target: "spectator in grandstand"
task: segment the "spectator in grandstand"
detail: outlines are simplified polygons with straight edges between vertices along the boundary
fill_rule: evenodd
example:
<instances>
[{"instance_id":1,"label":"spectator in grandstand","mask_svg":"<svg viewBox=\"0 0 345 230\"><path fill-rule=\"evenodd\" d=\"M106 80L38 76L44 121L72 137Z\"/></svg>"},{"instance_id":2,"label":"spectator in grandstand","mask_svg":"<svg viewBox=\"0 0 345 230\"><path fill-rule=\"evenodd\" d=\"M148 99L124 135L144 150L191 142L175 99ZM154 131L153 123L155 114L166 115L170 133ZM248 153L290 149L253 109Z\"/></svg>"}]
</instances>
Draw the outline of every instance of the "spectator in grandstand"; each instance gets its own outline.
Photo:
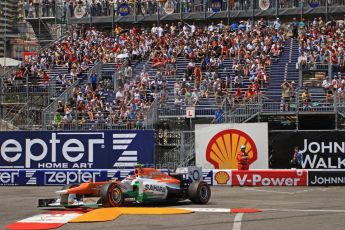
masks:
<instances>
[{"instance_id":1,"label":"spectator in grandstand","mask_svg":"<svg viewBox=\"0 0 345 230\"><path fill-rule=\"evenodd\" d=\"M281 86L282 90L282 110L285 111L289 111L290 107L291 97L291 92L293 89L293 87L285 78L284 81Z\"/></svg>"},{"instance_id":2,"label":"spectator in grandstand","mask_svg":"<svg viewBox=\"0 0 345 230\"><path fill-rule=\"evenodd\" d=\"M305 89L301 96L302 102L303 104L303 108L304 110L308 110L310 107L311 99L311 95L308 89L309 88L305 88Z\"/></svg>"},{"instance_id":3,"label":"spectator in grandstand","mask_svg":"<svg viewBox=\"0 0 345 230\"><path fill-rule=\"evenodd\" d=\"M293 20L290 25L292 32L294 40L295 39L299 38L298 37L298 32L299 24L296 18L294 16Z\"/></svg>"},{"instance_id":4,"label":"spectator in grandstand","mask_svg":"<svg viewBox=\"0 0 345 230\"><path fill-rule=\"evenodd\" d=\"M56 112L54 116L53 122L53 126L54 125L56 129L60 129L62 127L60 127L62 120L61 114L58 112Z\"/></svg>"},{"instance_id":5,"label":"spectator in grandstand","mask_svg":"<svg viewBox=\"0 0 345 230\"><path fill-rule=\"evenodd\" d=\"M276 19L273 24L273 26L276 30L280 30L281 26L281 23L279 18L276 18Z\"/></svg>"},{"instance_id":6,"label":"spectator in grandstand","mask_svg":"<svg viewBox=\"0 0 345 230\"><path fill-rule=\"evenodd\" d=\"M214 123L221 124L219 123L224 123L224 115L223 117L224 112L221 107L217 107L219 108L215 111Z\"/></svg>"}]
</instances>

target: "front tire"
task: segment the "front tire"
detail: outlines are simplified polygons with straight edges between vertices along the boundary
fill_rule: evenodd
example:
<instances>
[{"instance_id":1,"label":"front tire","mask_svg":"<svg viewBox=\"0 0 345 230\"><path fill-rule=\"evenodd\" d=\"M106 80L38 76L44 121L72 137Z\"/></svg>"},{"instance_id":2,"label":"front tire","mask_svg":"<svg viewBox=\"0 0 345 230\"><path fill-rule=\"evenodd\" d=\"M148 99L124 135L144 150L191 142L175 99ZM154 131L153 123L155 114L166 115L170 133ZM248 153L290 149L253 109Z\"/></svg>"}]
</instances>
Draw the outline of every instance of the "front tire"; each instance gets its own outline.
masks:
<instances>
[{"instance_id":1,"label":"front tire","mask_svg":"<svg viewBox=\"0 0 345 230\"><path fill-rule=\"evenodd\" d=\"M122 191L119 185L115 183L110 183L102 186L100 190L100 194L101 200L103 207L118 207L123 206L124 200L124 196Z\"/></svg>"},{"instance_id":2,"label":"front tire","mask_svg":"<svg viewBox=\"0 0 345 230\"><path fill-rule=\"evenodd\" d=\"M206 182L202 181L195 181L191 183L188 189L188 194L189 198L193 203L198 204L207 204L209 201L211 197L211 191L210 187Z\"/></svg>"}]
</instances>

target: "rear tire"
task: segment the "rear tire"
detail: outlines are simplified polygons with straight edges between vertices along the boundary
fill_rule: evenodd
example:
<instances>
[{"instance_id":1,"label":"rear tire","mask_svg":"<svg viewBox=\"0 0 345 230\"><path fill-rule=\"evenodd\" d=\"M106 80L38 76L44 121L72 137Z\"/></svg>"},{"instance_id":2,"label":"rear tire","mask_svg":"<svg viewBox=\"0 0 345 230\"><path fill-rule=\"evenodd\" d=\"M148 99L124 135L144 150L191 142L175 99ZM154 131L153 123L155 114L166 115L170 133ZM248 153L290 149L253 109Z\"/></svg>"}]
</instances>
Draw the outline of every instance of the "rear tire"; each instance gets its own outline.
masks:
<instances>
[{"instance_id":1,"label":"rear tire","mask_svg":"<svg viewBox=\"0 0 345 230\"><path fill-rule=\"evenodd\" d=\"M191 201L196 204L207 204L209 201L211 197L211 191L210 187L206 182L202 181L195 181L191 183L188 189L188 196Z\"/></svg>"},{"instance_id":2,"label":"rear tire","mask_svg":"<svg viewBox=\"0 0 345 230\"><path fill-rule=\"evenodd\" d=\"M110 183L102 186L100 190L101 204L102 202L103 207L118 207L123 206L124 200L124 195L119 185L115 183Z\"/></svg>"}]
</instances>

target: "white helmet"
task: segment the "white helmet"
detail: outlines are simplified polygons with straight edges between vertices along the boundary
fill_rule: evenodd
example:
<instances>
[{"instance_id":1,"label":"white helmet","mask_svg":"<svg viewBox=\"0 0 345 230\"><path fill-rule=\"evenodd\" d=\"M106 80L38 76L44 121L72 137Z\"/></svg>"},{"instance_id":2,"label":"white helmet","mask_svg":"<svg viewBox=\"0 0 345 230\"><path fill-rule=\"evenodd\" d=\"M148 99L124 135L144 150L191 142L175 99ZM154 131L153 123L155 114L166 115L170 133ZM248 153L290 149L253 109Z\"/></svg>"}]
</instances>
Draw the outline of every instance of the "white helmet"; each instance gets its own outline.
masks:
<instances>
[{"instance_id":1,"label":"white helmet","mask_svg":"<svg viewBox=\"0 0 345 230\"><path fill-rule=\"evenodd\" d=\"M247 146L243 145L239 148L241 149L245 149L246 147Z\"/></svg>"}]
</instances>

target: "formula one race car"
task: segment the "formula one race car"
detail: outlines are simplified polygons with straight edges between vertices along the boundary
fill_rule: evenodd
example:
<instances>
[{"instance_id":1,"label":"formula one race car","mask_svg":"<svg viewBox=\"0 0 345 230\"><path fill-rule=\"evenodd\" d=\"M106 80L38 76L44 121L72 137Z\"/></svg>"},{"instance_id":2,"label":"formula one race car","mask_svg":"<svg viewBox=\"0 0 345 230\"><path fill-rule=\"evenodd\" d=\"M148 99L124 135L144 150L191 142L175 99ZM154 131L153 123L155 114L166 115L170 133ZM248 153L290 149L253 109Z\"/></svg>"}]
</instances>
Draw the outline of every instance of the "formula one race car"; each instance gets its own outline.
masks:
<instances>
[{"instance_id":1,"label":"formula one race car","mask_svg":"<svg viewBox=\"0 0 345 230\"><path fill-rule=\"evenodd\" d=\"M39 199L38 207L116 207L123 206L128 201L132 201L139 203L161 201L179 201L189 199L194 203L199 204L207 204L211 196L210 186L205 182L200 179L194 181L189 178L188 169L182 173L174 173L168 174L152 168L144 168L140 165L135 167L134 171L134 175L129 175L121 181L91 182L63 186L62 190L56 191L60 198L55 199Z\"/></svg>"}]
</instances>

